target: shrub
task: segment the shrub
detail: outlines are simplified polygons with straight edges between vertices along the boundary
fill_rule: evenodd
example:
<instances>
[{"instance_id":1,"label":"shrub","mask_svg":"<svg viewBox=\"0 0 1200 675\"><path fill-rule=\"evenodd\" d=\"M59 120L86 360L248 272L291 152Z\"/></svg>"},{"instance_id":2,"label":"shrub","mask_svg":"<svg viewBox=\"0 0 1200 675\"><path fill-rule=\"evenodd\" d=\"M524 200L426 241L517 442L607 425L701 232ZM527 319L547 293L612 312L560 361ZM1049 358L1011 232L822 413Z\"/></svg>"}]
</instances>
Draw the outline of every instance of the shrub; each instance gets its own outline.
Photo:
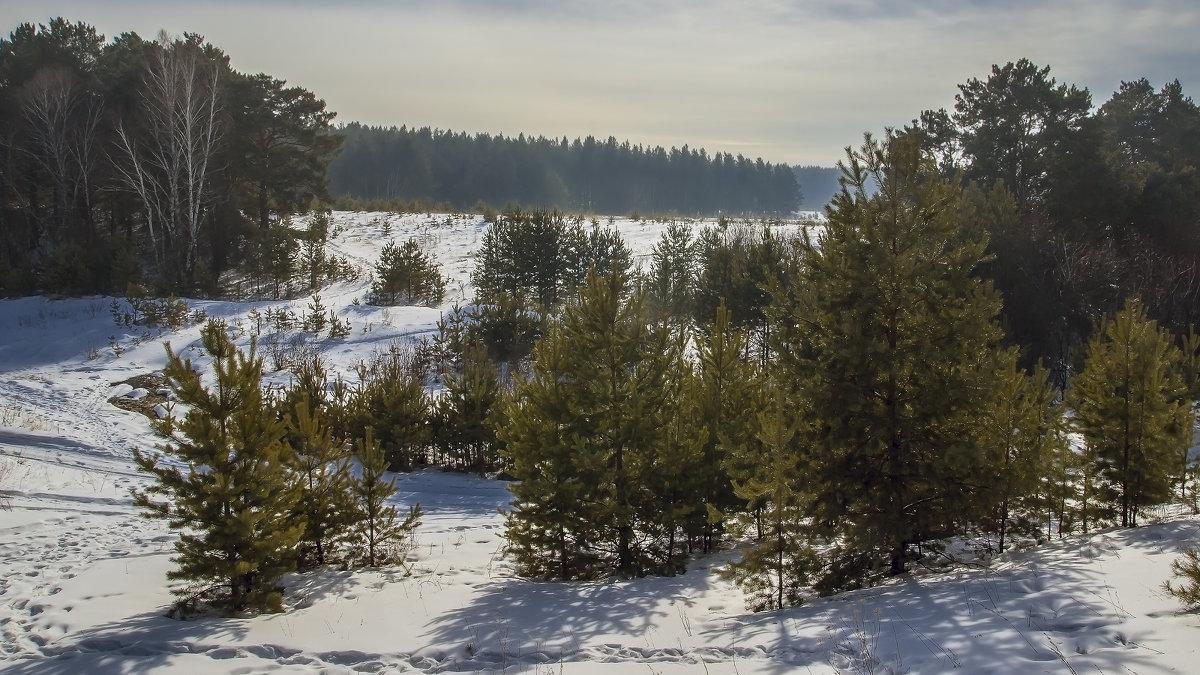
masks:
<instances>
[{"instance_id":1,"label":"shrub","mask_svg":"<svg viewBox=\"0 0 1200 675\"><path fill-rule=\"evenodd\" d=\"M423 253L415 240L411 239L398 246L394 241L386 244L375 267L375 279L369 301L375 304L393 305L398 304L420 304L434 306L442 302L445 295L446 279L441 275L440 266L431 256Z\"/></svg>"}]
</instances>

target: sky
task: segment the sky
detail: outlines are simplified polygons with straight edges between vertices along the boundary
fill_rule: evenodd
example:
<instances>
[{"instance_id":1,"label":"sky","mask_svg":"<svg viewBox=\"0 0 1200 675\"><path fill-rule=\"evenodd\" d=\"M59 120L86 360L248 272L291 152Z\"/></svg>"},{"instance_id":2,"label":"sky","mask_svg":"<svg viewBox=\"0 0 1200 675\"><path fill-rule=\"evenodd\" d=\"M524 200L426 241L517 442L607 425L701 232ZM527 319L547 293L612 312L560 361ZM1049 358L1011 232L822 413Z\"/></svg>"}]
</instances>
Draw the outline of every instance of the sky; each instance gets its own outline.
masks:
<instances>
[{"instance_id":1,"label":"sky","mask_svg":"<svg viewBox=\"0 0 1200 675\"><path fill-rule=\"evenodd\" d=\"M91 24L108 38L130 30L150 39L163 29L172 35L199 33L230 55L234 69L251 73L264 72L315 92L343 122L447 129L477 133L577 138L589 135L650 146L702 148L776 162L832 166L868 133L908 123L926 109L952 108L959 83L987 78L992 66L1026 58L1050 69L1057 81L1088 88L1098 106L1124 82L1146 77L1156 87L1177 78L1190 96L1200 85L1200 4L1193 0L1004 0L826 0L820 3L803 0L441 0L320 0L0 0L0 26L5 37L22 22L43 23L55 15Z\"/></svg>"}]
</instances>

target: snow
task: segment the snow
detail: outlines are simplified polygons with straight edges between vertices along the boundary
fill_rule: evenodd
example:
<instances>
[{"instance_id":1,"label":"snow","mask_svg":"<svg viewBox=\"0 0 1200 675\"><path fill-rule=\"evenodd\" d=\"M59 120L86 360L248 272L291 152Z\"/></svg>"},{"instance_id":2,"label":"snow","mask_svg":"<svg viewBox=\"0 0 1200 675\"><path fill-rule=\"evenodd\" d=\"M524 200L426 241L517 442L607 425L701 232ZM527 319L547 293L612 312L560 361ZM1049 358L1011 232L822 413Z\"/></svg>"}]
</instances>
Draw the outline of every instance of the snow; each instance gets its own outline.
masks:
<instances>
[{"instance_id":1,"label":"snow","mask_svg":"<svg viewBox=\"0 0 1200 675\"><path fill-rule=\"evenodd\" d=\"M1150 526L1074 536L978 565L923 571L879 587L822 599L792 610L747 613L740 590L714 573L734 552L696 559L679 577L563 584L517 579L503 549L504 482L430 470L399 476L398 505L422 504L425 515L412 549L413 570L332 571L286 577L288 612L276 615L179 621L163 616L172 601L166 578L175 537L161 521L144 519L134 507L128 490L148 483L133 465L131 449L155 446L148 418L110 405L110 397L136 398L150 393L125 381L163 368L165 340L207 369L197 350L199 326L172 331L117 327L108 312L112 298L0 300L0 468L8 509L0 513L0 670L6 673L347 673L351 672L610 673L898 673L1163 673L1197 672L1197 614L1185 613L1160 588L1177 553L1200 535L1200 519L1166 511ZM393 239L416 238L436 253L451 281L448 301L438 308L363 306L367 280L324 288L321 301L353 324L346 340L312 339L334 372L349 374L354 364L395 340L430 334L442 313L469 300L472 259L486 225L479 217L335 213L331 250L368 270L384 241L383 222L390 222ZM288 306L302 313L308 298L289 301L244 303L190 301L191 307L245 326L249 310ZM620 220L614 223L642 263L666 224Z\"/></svg>"}]
</instances>

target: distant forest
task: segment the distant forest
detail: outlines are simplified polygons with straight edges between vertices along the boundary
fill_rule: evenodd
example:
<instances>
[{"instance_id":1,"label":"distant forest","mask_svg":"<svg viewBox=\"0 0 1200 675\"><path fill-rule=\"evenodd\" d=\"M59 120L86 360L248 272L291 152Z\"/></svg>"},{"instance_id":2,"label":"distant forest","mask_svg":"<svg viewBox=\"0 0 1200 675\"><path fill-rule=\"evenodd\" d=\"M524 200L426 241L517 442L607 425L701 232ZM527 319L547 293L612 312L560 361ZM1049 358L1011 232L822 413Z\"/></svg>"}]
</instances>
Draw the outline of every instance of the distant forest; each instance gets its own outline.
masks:
<instances>
[{"instance_id":1,"label":"distant forest","mask_svg":"<svg viewBox=\"0 0 1200 675\"><path fill-rule=\"evenodd\" d=\"M339 127L344 139L342 152L331 161L328 172L330 192L335 197L368 200L421 200L468 210L480 202L496 207L512 204L608 214L774 215L787 216L801 207L801 189L791 167L727 153L708 154L705 149L648 147L590 136L578 139L471 134L429 128L377 127L353 123ZM827 199L834 192L825 181L816 191Z\"/></svg>"},{"instance_id":2,"label":"distant forest","mask_svg":"<svg viewBox=\"0 0 1200 675\"><path fill-rule=\"evenodd\" d=\"M839 178L843 175L837 167L829 167L810 165L793 167L794 172L801 191L801 199L800 206L801 210L818 211L824 208L840 190Z\"/></svg>"}]
</instances>

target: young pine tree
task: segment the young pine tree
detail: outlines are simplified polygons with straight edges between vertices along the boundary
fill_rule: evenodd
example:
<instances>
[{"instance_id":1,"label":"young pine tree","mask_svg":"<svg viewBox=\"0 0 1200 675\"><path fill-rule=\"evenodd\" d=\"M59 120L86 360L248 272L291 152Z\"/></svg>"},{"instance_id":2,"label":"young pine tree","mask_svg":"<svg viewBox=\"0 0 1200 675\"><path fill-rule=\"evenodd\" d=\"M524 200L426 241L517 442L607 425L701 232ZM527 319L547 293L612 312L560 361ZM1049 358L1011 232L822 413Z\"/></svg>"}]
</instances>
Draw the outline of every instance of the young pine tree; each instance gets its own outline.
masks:
<instances>
[{"instance_id":1,"label":"young pine tree","mask_svg":"<svg viewBox=\"0 0 1200 675\"><path fill-rule=\"evenodd\" d=\"M350 454L342 443L335 440L330 429L318 411L311 409L308 401L300 401L286 417L288 443L294 450L293 469L301 481L301 498L293 510L296 521L306 523L298 551L298 564L302 569L326 564L346 542L347 535L357 515L352 493L353 479L350 473Z\"/></svg>"},{"instance_id":2,"label":"young pine tree","mask_svg":"<svg viewBox=\"0 0 1200 675\"><path fill-rule=\"evenodd\" d=\"M745 330L731 326L731 312L720 302L713 324L706 335L699 335L693 340L699 369L695 386L698 410L695 422L706 431L702 452L701 468L703 483L703 500L707 515L703 538L703 551L708 552L717 547L725 518L746 509L757 514L762 505L761 501L737 496L732 481L746 482L755 474L760 457L758 431L759 412L767 406L763 396L763 381L759 370L744 357L748 337Z\"/></svg>"},{"instance_id":3,"label":"young pine tree","mask_svg":"<svg viewBox=\"0 0 1200 675\"><path fill-rule=\"evenodd\" d=\"M673 221L662 234L652 250L652 263L650 273L650 285L653 304L662 315L682 319L688 315L693 305L698 258L696 245L690 227Z\"/></svg>"},{"instance_id":4,"label":"young pine tree","mask_svg":"<svg viewBox=\"0 0 1200 675\"><path fill-rule=\"evenodd\" d=\"M723 576L737 582L750 598L749 607L755 611L777 609L800 604L803 590L818 567L818 558L809 542L812 530L807 521L808 497L802 484L805 473L796 446L798 416L789 415L785 409L782 392L777 393L768 409L759 413L759 451L753 475L735 484L736 494L748 503L758 503L760 508L755 521L760 534L753 544L743 550L741 559L732 563L722 571Z\"/></svg>"},{"instance_id":5,"label":"young pine tree","mask_svg":"<svg viewBox=\"0 0 1200 675\"><path fill-rule=\"evenodd\" d=\"M431 255L424 254L415 240L410 239L400 245L390 241L384 245L374 271L375 279L371 293L371 302L384 305L403 304L420 304L432 307L440 303L445 295L446 280L441 274L441 268Z\"/></svg>"},{"instance_id":6,"label":"young pine tree","mask_svg":"<svg viewBox=\"0 0 1200 675\"><path fill-rule=\"evenodd\" d=\"M488 359L484 350L480 347L469 350L464 356L461 371L450 371L444 378L446 392L437 402L437 440L451 460L462 467L475 472L482 473L495 469L499 463L495 426L498 403L502 394L496 366Z\"/></svg>"},{"instance_id":7,"label":"young pine tree","mask_svg":"<svg viewBox=\"0 0 1200 675\"><path fill-rule=\"evenodd\" d=\"M987 443L988 463L997 469L994 478L980 498L988 500L989 508L983 515L982 525L985 532L996 535L998 539L996 550L1003 552L1014 525L1027 534L1032 533L1033 523L1042 518L1042 481L1050 472L1046 469L1054 464L1055 454L1065 442L1061 410L1054 403L1056 392L1049 382L1047 373L1039 367L1031 376L1017 368L1014 360L1000 373L995 402L983 420L989 437Z\"/></svg>"},{"instance_id":8,"label":"young pine tree","mask_svg":"<svg viewBox=\"0 0 1200 675\"><path fill-rule=\"evenodd\" d=\"M1100 327L1087 345L1084 367L1072 384L1068 400L1074 412L1073 423L1087 445L1087 453L1098 484L1094 498L1115 510L1121 526L1137 526L1138 515L1144 507L1169 501L1181 451L1190 440L1180 429L1192 427L1191 406L1180 371L1181 352L1168 332L1147 317L1145 307L1137 300L1128 300L1124 309Z\"/></svg>"},{"instance_id":9,"label":"young pine tree","mask_svg":"<svg viewBox=\"0 0 1200 675\"><path fill-rule=\"evenodd\" d=\"M353 482L352 491L357 503L357 514L351 546L358 551L357 558L371 568L394 563L403 563L403 546L418 526L423 513L419 504L414 505L403 520L399 520L397 508L387 502L396 492L395 477L387 478L388 462L386 455L374 437L369 427L357 444L356 456L360 465L361 472L357 480Z\"/></svg>"},{"instance_id":10,"label":"young pine tree","mask_svg":"<svg viewBox=\"0 0 1200 675\"><path fill-rule=\"evenodd\" d=\"M162 462L159 457L135 451L135 463L157 480L146 491L133 491L135 503L150 517L166 518L171 528L181 532L176 546L175 567L167 578L187 582L176 591L181 609L193 610L199 600L231 612L247 610L282 611L282 592L275 586L280 576L294 569L297 548L306 524L294 515L303 490L292 469L292 449L283 442L284 426L266 402L261 389L262 362L252 346L248 355L235 347L221 322L208 322L200 332L203 348L213 357L214 383L206 389L190 360L183 360L167 346L168 362L164 370L179 403L188 407L182 420L170 416L156 423L156 430L169 440L160 449L180 463ZM153 501L153 495L167 498L165 502Z\"/></svg>"},{"instance_id":11,"label":"young pine tree","mask_svg":"<svg viewBox=\"0 0 1200 675\"><path fill-rule=\"evenodd\" d=\"M686 559L696 545L711 542L711 522L705 499L706 490L709 486L704 450L709 431L697 422L700 414L697 380L688 363L679 358L670 366L671 370L663 380L665 404L659 414L662 426L652 443L648 444L640 460L641 474L638 480L641 489L648 498L642 501L638 520L649 543L647 547L649 556L661 561L653 571L673 574L684 571Z\"/></svg>"},{"instance_id":12,"label":"young pine tree","mask_svg":"<svg viewBox=\"0 0 1200 675\"><path fill-rule=\"evenodd\" d=\"M417 372L416 356L410 351L394 347L387 351L374 355L370 362L359 366L359 386L353 393L346 407L347 425L352 437L362 438L368 428L372 428L375 438L383 448L392 470L411 470L414 466L425 462L427 449L432 439L430 424L431 401Z\"/></svg>"},{"instance_id":13,"label":"young pine tree","mask_svg":"<svg viewBox=\"0 0 1200 675\"><path fill-rule=\"evenodd\" d=\"M661 449L663 430L674 411L670 380L681 357L682 339L665 325L648 323L644 293L629 291L628 277L616 267L609 276L592 275L577 300L567 305L561 322L538 344L529 378L518 382L500 434L516 481L511 485L514 501L507 517L507 539L523 575L553 578L586 578L608 573L633 576L662 569L664 562L654 554L663 546L655 537L664 532L661 506L643 479Z\"/></svg>"},{"instance_id":14,"label":"young pine tree","mask_svg":"<svg viewBox=\"0 0 1200 675\"><path fill-rule=\"evenodd\" d=\"M931 157L921 151L917 138L890 132L882 142L871 138L843 164L842 190L828 208L828 222L814 242L805 242L795 276L775 292L776 348L784 388L799 393L798 405L814 414L813 438L804 442L812 454L810 484L814 524L843 543L821 585L825 591L854 586L884 574L901 574L920 551L976 522L986 501L978 498L997 470L988 460L984 421L995 402L998 378L1013 354L999 349L999 294L972 273L983 257L986 241L968 236L959 215L962 187L941 177Z\"/></svg>"}]
</instances>

